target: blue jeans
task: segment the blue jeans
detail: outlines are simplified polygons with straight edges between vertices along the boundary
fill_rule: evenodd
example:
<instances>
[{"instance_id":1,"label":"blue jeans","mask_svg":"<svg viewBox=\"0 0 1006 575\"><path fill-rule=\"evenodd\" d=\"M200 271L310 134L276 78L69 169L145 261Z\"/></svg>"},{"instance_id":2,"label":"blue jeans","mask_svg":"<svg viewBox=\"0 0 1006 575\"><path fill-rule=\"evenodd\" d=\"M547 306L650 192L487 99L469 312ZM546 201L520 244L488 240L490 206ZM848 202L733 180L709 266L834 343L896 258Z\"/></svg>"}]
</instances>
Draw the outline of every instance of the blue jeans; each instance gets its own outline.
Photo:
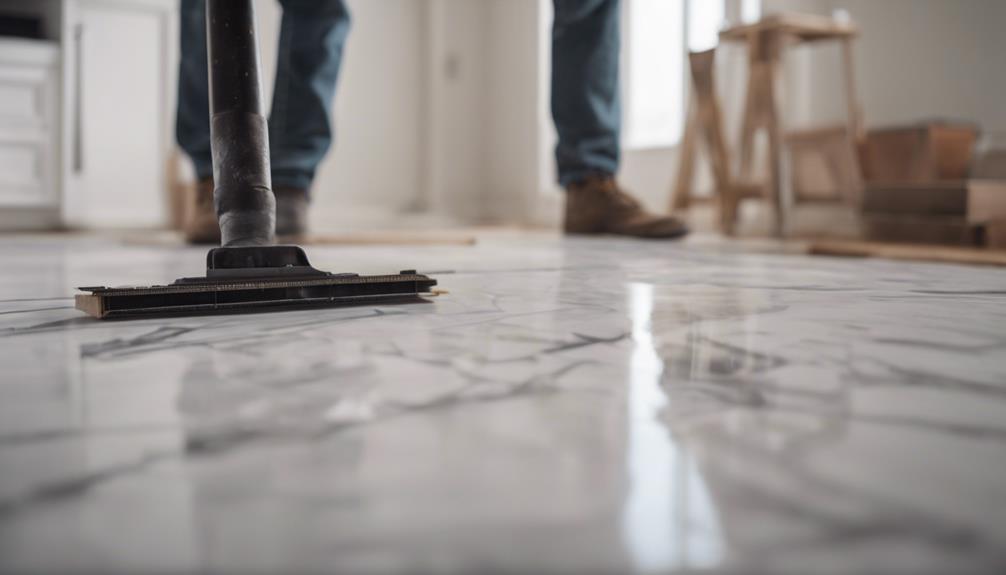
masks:
<instances>
[{"instance_id":1,"label":"blue jeans","mask_svg":"<svg viewBox=\"0 0 1006 575\"><path fill-rule=\"evenodd\" d=\"M551 112L559 136L555 154L560 185L567 186L592 174L614 175L618 170L620 155L621 110L619 82L620 20L620 0L553 0L555 11L552 34Z\"/></svg>"},{"instance_id":2,"label":"blue jeans","mask_svg":"<svg viewBox=\"0 0 1006 575\"><path fill-rule=\"evenodd\" d=\"M551 110L559 137L555 153L560 183L565 186L594 174L613 174L618 170L620 121L619 76L619 0L553 0L555 9L552 44ZM350 19L344 0L280 0L283 10L275 87L269 123L273 186L309 189L317 168L332 143L332 104ZM192 159L199 178L212 177L209 124L207 65L204 0L181 0L181 54L176 132L179 144Z\"/></svg>"},{"instance_id":3,"label":"blue jeans","mask_svg":"<svg viewBox=\"0 0 1006 575\"><path fill-rule=\"evenodd\" d=\"M272 179L274 187L309 188L319 164L332 143L332 108L343 50L350 25L349 14L342 0L280 0L283 10L275 81L269 127ZM208 74L205 15L205 0L182 0L180 21L181 49L176 135L181 148L192 158L199 179L212 178L212 159L210 146Z\"/></svg>"}]
</instances>

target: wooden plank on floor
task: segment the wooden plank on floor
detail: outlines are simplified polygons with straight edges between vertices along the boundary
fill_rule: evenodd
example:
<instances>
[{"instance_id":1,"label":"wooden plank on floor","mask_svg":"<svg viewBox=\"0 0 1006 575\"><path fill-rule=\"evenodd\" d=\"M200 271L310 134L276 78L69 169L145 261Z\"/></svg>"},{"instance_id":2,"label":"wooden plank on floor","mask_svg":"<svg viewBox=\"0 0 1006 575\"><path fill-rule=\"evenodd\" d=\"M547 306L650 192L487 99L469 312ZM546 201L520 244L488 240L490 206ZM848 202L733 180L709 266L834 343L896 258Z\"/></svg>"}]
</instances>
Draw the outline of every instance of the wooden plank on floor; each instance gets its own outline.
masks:
<instances>
[{"instance_id":1,"label":"wooden plank on floor","mask_svg":"<svg viewBox=\"0 0 1006 575\"><path fill-rule=\"evenodd\" d=\"M466 246L475 245L477 241L475 236L469 233L431 230L429 231L417 230L415 231L361 231L338 233L313 233L297 237L281 237L277 239L281 243L294 243L302 245L409 245L413 246L424 245L445 245Z\"/></svg>"},{"instance_id":2,"label":"wooden plank on floor","mask_svg":"<svg viewBox=\"0 0 1006 575\"><path fill-rule=\"evenodd\" d=\"M443 245L456 246L469 246L477 244L477 236L467 230L431 230L350 231L337 233L310 233L302 237L277 237L277 243L296 244L311 246L340 245L355 246L378 245L427 246ZM178 247L186 245L180 233L159 231L132 233L125 236L122 241L128 245ZM213 246L204 245L208 248Z\"/></svg>"},{"instance_id":3,"label":"wooden plank on floor","mask_svg":"<svg viewBox=\"0 0 1006 575\"><path fill-rule=\"evenodd\" d=\"M812 241L808 246L808 254L847 257L870 257L897 260L962 264L971 265L1006 266L1006 251L929 245L900 244L854 241L827 241Z\"/></svg>"}]
</instances>

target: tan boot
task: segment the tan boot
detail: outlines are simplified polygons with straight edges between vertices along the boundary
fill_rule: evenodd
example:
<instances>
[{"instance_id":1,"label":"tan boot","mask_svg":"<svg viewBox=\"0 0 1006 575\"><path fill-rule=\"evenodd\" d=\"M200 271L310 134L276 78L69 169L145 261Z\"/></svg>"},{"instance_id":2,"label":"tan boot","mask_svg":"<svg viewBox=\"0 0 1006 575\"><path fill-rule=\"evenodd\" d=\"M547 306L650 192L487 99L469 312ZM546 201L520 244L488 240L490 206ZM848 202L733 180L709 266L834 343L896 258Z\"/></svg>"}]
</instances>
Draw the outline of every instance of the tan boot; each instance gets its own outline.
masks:
<instances>
[{"instance_id":1,"label":"tan boot","mask_svg":"<svg viewBox=\"0 0 1006 575\"><path fill-rule=\"evenodd\" d=\"M566 207L564 229L567 234L610 234L646 238L678 238L687 234L689 230L681 220L669 215L658 215L647 212L637 200L618 187L615 179L609 176L597 175L567 187Z\"/></svg>"},{"instance_id":2,"label":"tan boot","mask_svg":"<svg viewBox=\"0 0 1006 575\"><path fill-rule=\"evenodd\" d=\"M219 244L221 237L213 199L214 185L212 179L206 179L198 182L186 200L183 228L184 237L187 242L193 244Z\"/></svg>"},{"instance_id":3,"label":"tan boot","mask_svg":"<svg viewBox=\"0 0 1006 575\"><path fill-rule=\"evenodd\" d=\"M290 238L294 238L305 235L307 231L308 212L309 200L307 191L303 189L280 187L275 187L274 191L276 202L276 235Z\"/></svg>"}]
</instances>

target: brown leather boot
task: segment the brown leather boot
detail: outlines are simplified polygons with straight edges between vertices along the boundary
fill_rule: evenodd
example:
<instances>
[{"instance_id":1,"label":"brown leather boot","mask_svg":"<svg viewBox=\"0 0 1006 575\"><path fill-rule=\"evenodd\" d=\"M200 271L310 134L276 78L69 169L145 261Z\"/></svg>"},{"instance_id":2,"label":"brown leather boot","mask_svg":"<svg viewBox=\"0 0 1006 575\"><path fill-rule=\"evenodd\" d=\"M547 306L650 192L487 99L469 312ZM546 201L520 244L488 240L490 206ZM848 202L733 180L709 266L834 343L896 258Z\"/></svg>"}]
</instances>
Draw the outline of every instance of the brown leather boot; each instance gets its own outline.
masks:
<instances>
[{"instance_id":1,"label":"brown leather boot","mask_svg":"<svg viewBox=\"0 0 1006 575\"><path fill-rule=\"evenodd\" d=\"M276 227L275 232L277 236L301 236L307 233L308 210L309 200L307 191L303 189L280 187L275 187L274 191L276 199Z\"/></svg>"},{"instance_id":2,"label":"brown leather boot","mask_svg":"<svg viewBox=\"0 0 1006 575\"><path fill-rule=\"evenodd\" d=\"M221 240L220 231L214 204L214 184L212 178L198 181L192 192L186 199L183 226L184 237L187 242L193 244L219 244Z\"/></svg>"},{"instance_id":3,"label":"brown leather boot","mask_svg":"<svg viewBox=\"0 0 1006 575\"><path fill-rule=\"evenodd\" d=\"M620 188L612 176L598 175L570 185L567 190L564 230L567 234L607 234L622 235L643 238L678 238L687 234L689 230L681 220L669 215L658 215L647 212L638 201Z\"/></svg>"}]
</instances>

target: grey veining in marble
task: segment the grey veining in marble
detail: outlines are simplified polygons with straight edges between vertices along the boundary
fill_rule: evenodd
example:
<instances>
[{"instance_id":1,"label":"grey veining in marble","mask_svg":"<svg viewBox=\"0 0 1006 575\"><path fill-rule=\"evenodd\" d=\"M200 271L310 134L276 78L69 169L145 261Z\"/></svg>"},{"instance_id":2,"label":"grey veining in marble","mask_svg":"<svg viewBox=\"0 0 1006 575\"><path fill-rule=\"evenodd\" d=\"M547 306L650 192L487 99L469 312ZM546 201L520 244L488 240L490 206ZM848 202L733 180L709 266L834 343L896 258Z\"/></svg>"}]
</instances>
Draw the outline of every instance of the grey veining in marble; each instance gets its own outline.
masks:
<instances>
[{"instance_id":1,"label":"grey veining in marble","mask_svg":"<svg viewBox=\"0 0 1006 575\"><path fill-rule=\"evenodd\" d=\"M1006 573L1006 272L998 269L802 257L754 252L700 239L682 244L519 235L490 237L476 246L315 248L310 251L319 268L374 273L413 267L435 275L450 294L425 304L101 323L72 310L70 285L157 283L200 272L203 251L119 245L108 240L68 237L0 240L0 572L350 572L658 573L696 570L729 573Z\"/></svg>"}]
</instances>

